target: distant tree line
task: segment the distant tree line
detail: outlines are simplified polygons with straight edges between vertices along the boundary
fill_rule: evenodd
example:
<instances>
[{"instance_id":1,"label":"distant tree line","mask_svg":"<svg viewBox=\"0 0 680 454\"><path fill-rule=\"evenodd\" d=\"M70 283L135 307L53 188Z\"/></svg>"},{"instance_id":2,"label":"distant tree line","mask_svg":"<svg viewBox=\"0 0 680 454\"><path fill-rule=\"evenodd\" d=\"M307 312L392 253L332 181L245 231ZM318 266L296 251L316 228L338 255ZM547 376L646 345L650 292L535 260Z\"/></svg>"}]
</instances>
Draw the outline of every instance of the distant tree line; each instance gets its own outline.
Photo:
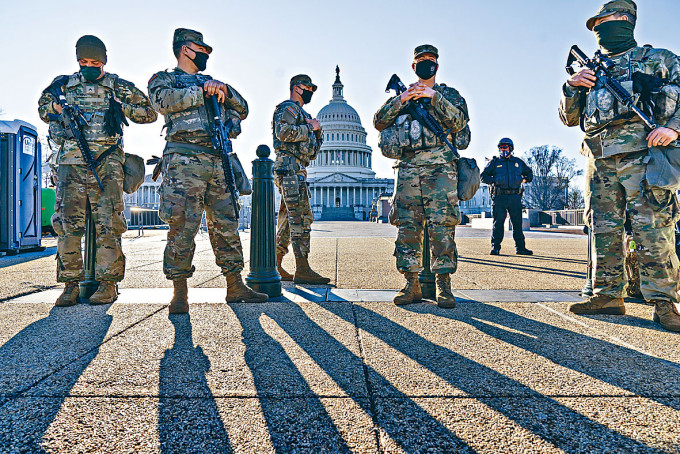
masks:
<instances>
[{"instance_id":1,"label":"distant tree line","mask_svg":"<svg viewBox=\"0 0 680 454\"><path fill-rule=\"evenodd\" d=\"M576 160L565 157L561 148L549 145L542 145L529 149L524 156L524 160L531 168L534 174L534 178L531 184L527 185L524 197L524 202L527 207L542 210L581 209L585 206L582 189L572 186L573 179L583 174L582 170L576 168Z\"/></svg>"}]
</instances>

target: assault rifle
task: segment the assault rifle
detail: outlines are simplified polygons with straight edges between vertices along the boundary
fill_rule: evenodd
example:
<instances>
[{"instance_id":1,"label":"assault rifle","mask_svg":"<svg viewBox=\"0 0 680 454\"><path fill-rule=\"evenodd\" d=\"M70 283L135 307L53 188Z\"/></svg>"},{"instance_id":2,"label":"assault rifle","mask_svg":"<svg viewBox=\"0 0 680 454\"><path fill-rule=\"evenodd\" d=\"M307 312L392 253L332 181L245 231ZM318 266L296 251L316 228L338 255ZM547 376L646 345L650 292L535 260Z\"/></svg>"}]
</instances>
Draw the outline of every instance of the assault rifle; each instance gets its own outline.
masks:
<instances>
[{"instance_id":1,"label":"assault rifle","mask_svg":"<svg viewBox=\"0 0 680 454\"><path fill-rule=\"evenodd\" d=\"M569 75L575 74L574 63L578 63L582 67L587 67L597 74L599 71L598 80L601 82L605 89L609 91L619 103L625 106L633 112L644 122L646 126L652 130L656 128L657 126L652 119L636 106L636 100L631 93L627 90L612 76L610 70L616 65L613 61L605 56L598 50L592 59L588 58L586 54L575 44L570 50L565 69Z\"/></svg>"},{"instance_id":2,"label":"assault rifle","mask_svg":"<svg viewBox=\"0 0 680 454\"><path fill-rule=\"evenodd\" d=\"M427 111L426 107L430 100L421 98L408 101L401 111L410 115L412 119L417 121L423 126L429 129L438 138L448 146L457 158L460 157L456 148L447 138L448 132L444 130L434 117ZM396 94L400 95L408 89L396 74L393 74L388 83L385 91L395 90Z\"/></svg>"},{"instance_id":3,"label":"assault rifle","mask_svg":"<svg viewBox=\"0 0 680 454\"><path fill-rule=\"evenodd\" d=\"M94 158L87 142L82 133L81 128L88 124L83 115L80 111L77 106L73 106L68 103L62 89L68 80L68 76L60 76L53 84L48 87L48 92L54 96L62 108L62 113L59 115L49 115L50 120L54 121L58 121L62 123L67 139L74 140L77 144L86 163L92 172L97 183L101 191L105 191L96 169L99 163Z\"/></svg>"},{"instance_id":4,"label":"assault rifle","mask_svg":"<svg viewBox=\"0 0 680 454\"><path fill-rule=\"evenodd\" d=\"M231 140L229 134L233 126L231 118L225 125L221 119L221 111L217 98L214 94L213 96L206 97L206 101L211 100L206 105L209 114L212 118L208 131L214 148L219 151L226 184L225 192L230 192L237 220L239 218L238 193L235 183L235 179L230 156L233 151Z\"/></svg>"}]
</instances>

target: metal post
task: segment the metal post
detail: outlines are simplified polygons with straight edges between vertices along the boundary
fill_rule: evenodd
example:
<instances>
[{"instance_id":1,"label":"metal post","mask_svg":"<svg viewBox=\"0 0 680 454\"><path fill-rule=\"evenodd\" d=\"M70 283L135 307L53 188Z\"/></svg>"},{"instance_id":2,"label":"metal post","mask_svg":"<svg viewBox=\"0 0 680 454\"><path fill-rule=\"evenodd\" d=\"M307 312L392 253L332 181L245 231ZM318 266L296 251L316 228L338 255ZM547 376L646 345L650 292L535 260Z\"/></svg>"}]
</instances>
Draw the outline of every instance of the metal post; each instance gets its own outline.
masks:
<instances>
[{"instance_id":1,"label":"metal post","mask_svg":"<svg viewBox=\"0 0 680 454\"><path fill-rule=\"evenodd\" d=\"M85 280L79 284L80 289L79 296L81 300L88 300L91 295L97 290L99 283L95 278L96 244L96 230L91 211L91 205L88 199L86 206L85 250L84 253L84 272Z\"/></svg>"},{"instance_id":2,"label":"metal post","mask_svg":"<svg viewBox=\"0 0 680 454\"><path fill-rule=\"evenodd\" d=\"M270 150L266 145L259 145L256 151L258 158L253 163L253 184L250 249L250 271L246 279L247 284L256 291L265 293L270 297L277 297L282 295L281 288L281 279L276 269L275 220L275 196L273 170L274 162L269 158Z\"/></svg>"},{"instance_id":3,"label":"metal post","mask_svg":"<svg viewBox=\"0 0 680 454\"><path fill-rule=\"evenodd\" d=\"M424 226L423 239L422 260L423 270L419 274L419 280L421 287L423 298L434 300L436 298L435 283L435 276L432 272L430 266L431 260L429 235L426 220Z\"/></svg>"},{"instance_id":4,"label":"metal post","mask_svg":"<svg viewBox=\"0 0 680 454\"><path fill-rule=\"evenodd\" d=\"M585 225L584 230L588 235L587 267L586 283L582 290L581 295L585 297L593 296L593 273L592 250L592 242L593 240L592 229Z\"/></svg>"}]
</instances>

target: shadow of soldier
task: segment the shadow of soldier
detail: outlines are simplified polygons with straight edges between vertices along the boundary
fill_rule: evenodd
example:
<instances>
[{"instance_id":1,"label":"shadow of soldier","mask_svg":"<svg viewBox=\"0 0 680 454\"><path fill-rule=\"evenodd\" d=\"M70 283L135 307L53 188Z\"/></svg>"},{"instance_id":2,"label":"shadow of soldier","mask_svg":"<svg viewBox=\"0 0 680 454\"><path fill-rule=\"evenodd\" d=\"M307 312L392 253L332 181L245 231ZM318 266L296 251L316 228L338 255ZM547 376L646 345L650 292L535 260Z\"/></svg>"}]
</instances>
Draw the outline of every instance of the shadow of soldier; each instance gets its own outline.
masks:
<instances>
[{"instance_id":1,"label":"shadow of soldier","mask_svg":"<svg viewBox=\"0 0 680 454\"><path fill-rule=\"evenodd\" d=\"M0 447L11 447L10 452L40 452L42 440L80 376L97 354L111 325L112 316L106 313L110 305L98 306L77 305L72 307L62 308L53 307L47 316L28 325L0 347L0 408Z\"/></svg>"},{"instance_id":2,"label":"shadow of soldier","mask_svg":"<svg viewBox=\"0 0 680 454\"><path fill-rule=\"evenodd\" d=\"M193 346L192 327L189 314L169 316L174 328L174 342L171 349L166 350L160 364L159 377L159 394L158 427L161 453L232 453L228 435L220 415L215 401L206 379L206 374L210 369L210 361L200 346Z\"/></svg>"},{"instance_id":3,"label":"shadow of soldier","mask_svg":"<svg viewBox=\"0 0 680 454\"><path fill-rule=\"evenodd\" d=\"M318 452L339 453L352 452L343 436L347 428L339 429L323 403L336 396L321 396L313 391L308 384L309 376L303 376L282 345L263 328L263 316L270 318L294 341L371 420L376 443L385 435L407 452L425 452L423 439L434 441L435 452L475 453L473 449L385 379L345 345L312 320L297 303L269 303L264 305L230 304L243 328L243 340L246 347L245 360L253 375L256 389L272 442L276 452ZM369 373L372 381L384 390L390 401L381 408L377 408L368 378ZM323 308L331 307L352 325L350 303L324 303ZM351 426L361 425L359 421L349 421L350 416L357 417L363 412L344 409L342 423ZM389 418L378 421L378 411L389 414ZM353 326L351 336L356 340Z\"/></svg>"},{"instance_id":4,"label":"shadow of soldier","mask_svg":"<svg viewBox=\"0 0 680 454\"><path fill-rule=\"evenodd\" d=\"M555 398L539 393L530 387L495 370L432 342L388 318L363 306L354 304L356 326L380 340L395 350L412 359L464 393L549 443L567 452L599 452L604 445L616 452L646 452L650 449L639 441L626 437L615 430L596 422L561 403ZM428 426L432 426L432 417L424 419L419 415L407 414L415 425L422 427L423 434L412 433L412 441L422 452L429 448L437 451L440 442ZM405 307L409 311L435 315L468 322L469 317L456 316L428 303ZM324 305L325 309L351 322L345 315L337 311L335 307ZM373 386L381 393L381 382Z\"/></svg>"}]
</instances>

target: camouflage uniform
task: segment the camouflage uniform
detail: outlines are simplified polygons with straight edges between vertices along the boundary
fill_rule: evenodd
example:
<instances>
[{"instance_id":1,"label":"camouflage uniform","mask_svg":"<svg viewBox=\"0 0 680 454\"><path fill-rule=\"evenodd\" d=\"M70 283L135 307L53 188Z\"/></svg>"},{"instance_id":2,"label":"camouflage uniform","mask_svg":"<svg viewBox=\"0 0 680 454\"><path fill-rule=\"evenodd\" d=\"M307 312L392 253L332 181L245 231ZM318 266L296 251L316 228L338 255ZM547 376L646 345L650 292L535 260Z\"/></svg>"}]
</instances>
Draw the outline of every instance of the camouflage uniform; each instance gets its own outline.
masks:
<instances>
[{"instance_id":1,"label":"camouflage uniform","mask_svg":"<svg viewBox=\"0 0 680 454\"><path fill-rule=\"evenodd\" d=\"M678 302L677 283L680 279L679 263L673 247L673 227L680 213L677 197L671 191L648 186L645 179L645 169L648 154L647 131L642 121L613 99L612 95L599 84L587 91L564 84L559 111L562 122L568 126L578 126L583 116L586 135L580 151L587 157L586 209L591 213L594 238L594 294L614 298L622 298L625 287L623 237L626 206L630 210L630 214L640 271L640 287L645 300ZM677 56L668 50L647 47L636 47L611 58L616 64L612 72L629 92L633 92L632 74L636 71L668 79L674 84L680 84L680 63ZM653 116L656 123L680 132L680 111L667 92L678 91L678 86L668 85L657 97Z\"/></svg>"},{"instance_id":2,"label":"camouflage uniform","mask_svg":"<svg viewBox=\"0 0 680 454\"><path fill-rule=\"evenodd\" d=\"M167 143L163 155L163 179L160 189L159 217L170 225L164 256L164 272L168 280L179 280L191 277L195 269L192 264L195 247L195 237L198 232L204 210L206 214L209 235L217 263L225 276L240 273L244 266L242 247L238 233L237 207L233 206L230 193L225 191L226 184L219 153L213 148L208 129L210 119L204 103L203 84L212 77L200 74L189 74L176 67L173 71L160 71L149 80L148 90L153 107L165 117ZM248 116L248 106L242 96L229 85L229 97L221 107L223 120L231 119L234 126L229 137L234 138L241 134L240 121Z\"/></svg>"},{"instance_id":3,"label":"camouflage uniform","mask_svg":"<svg viewBox=\"0 0 680 454\"><path fill-rule=\"evenodd\" d=\"M295 101L287 100L277 106L274 113L272 124L274 147L277 155L274 168L275 174L275 183L282 196L279 212L276 236L277 254L283 257L288 251L288 246L292 243L294 255L298 257L307 257L310 251L310 236L313 219L308 191L306 166L315 159L322 143L322 130L314 131L306 120L313 118Z\"/></svg>"},{"instance_id":4,"label":"camouflage uniform","mask_svg":"<svg viewBox=\"0 0 680 454\"><path fill-rule=\"evenodd\" d=\"M422 271L422 255L423 227L427 223L431 249L431 268L434 273L454 273L457 268L457 252L454 238L455 228L461 221L457 190L457 159L454 153L429 130L411 119L409 115L401 114L402 104L398 95L387 101L374 116L374 125L379 132L391 128L402 149L396 163L397 175L396 188L389 217L390 223L398 227L394 254L397 259L397 268L401 273ZM435 83L433 89L437 92L427 109L449 134L449 139L455 143L455 133L462 130L468 122L467 104L456 89Z\"/></svg>"},{"instance_id":5,"label":"camouflage uniform","mask_svg":"<svg viewBox=\"0 0 680 454\"><path fill-rule=\"evenodd\" d=\"M124 278L125 260L121 246L121 235L128 228L123 212L123 165L125 158L122 147L122 134L109 135L104 132L104 115L109 108L110 98L120 102L125 116L136 123L149 123L155 121L157 117L146 95L129 82L113 74L106 73L104 77L93 82L86 82L79 72L70 76L62 88L68 103L79 108L89 123L81 129L95 159L105 152L109 153L96 170L105 189L100 190L75 141L65 139L64 132L59 123L49 118L57 113L53 108L54 96L45 90L39 100L39 114L42 120L50 124L50 135L59 145L55 212L52 218L53 227L58 236L57 259L57 282L76 282L84 279L83 262L81 252L81 238L84 232L86 204L89 199L96 232L96 247L95 278L99 281L119 282Z\"/></svg>"}]
</instances>

